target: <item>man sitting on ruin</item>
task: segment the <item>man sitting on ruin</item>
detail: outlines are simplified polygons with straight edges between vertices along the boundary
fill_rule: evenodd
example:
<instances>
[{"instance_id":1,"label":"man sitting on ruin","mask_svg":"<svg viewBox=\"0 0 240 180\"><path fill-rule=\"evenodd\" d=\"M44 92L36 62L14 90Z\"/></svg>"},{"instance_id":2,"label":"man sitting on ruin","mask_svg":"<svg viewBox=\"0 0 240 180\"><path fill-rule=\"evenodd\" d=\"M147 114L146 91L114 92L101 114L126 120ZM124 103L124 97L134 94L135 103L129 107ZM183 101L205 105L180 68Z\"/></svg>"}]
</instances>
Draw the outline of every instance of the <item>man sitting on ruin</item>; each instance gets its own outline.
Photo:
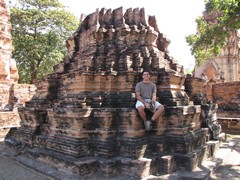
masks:
<instances>
[{"instance_id":1,"label":"man sitting on ruin","mask_svg":"<svg viewBox=\"0 0 240 180\"><path fill-rule=\"evenodd\" d=\"M156 85L152 82L150 80L150 75L148 71L144 71L142 72L142 76L143 80L141 82L137 83L135 89L137 101L135 106L138 111L139 114L144 121L144 123L146 131L147 131L151 130L151 126L154 121L161 115L164 109L164 106L157 101L156 100ZM145 108L153 112L153 116L149 119L148 120L145 112Z\"/></svg>"}]
</instances>

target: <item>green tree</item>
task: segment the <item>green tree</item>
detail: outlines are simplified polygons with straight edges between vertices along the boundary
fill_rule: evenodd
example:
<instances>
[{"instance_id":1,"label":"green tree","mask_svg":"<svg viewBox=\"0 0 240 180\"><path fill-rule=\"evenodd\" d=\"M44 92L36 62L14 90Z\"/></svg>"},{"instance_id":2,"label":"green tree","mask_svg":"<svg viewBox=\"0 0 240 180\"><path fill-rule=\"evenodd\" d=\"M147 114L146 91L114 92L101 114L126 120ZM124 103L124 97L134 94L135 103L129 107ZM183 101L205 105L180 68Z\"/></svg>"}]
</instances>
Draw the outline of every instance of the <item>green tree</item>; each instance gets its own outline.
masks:
<instances>
[{"instance_id":1,"label":"green tree","mask_svg":"<svg viewBox=\"0 0 240 180\"><path fill-rule=\"evenodd\" d=\"M216 56L220 53L222 48L226 45L226 37L230 31L235 31L240 29L240 0L205 0L205 12L212 17L214 17L214 21L209 21L205 19L202 16L197 18L196 21L198 28L198 33L196 34L188 35L186 38L187 43L191 48L191 52L195 57L197 61L197 65L201 64L212 56Z\"/></svg>"},{"instance_id":2,"label":"green tree","mask_svg":"<svg viewBox=\"0 0 240 180\"><path fill-rule=\"evenodd\" d=\"M10 10L11 14L10 19L12 26L12 37L14 49L12 57L16 60L19 72L19 83L32 83L36 80L44 77L49 73L53 72L53 66L60 62L67 53L65 44L65 40L76 30L79 22L77 18L72 13L65 11L64 6L56 0L19 0L14 4L10 5Z\"/></svg>"}]
</instances>

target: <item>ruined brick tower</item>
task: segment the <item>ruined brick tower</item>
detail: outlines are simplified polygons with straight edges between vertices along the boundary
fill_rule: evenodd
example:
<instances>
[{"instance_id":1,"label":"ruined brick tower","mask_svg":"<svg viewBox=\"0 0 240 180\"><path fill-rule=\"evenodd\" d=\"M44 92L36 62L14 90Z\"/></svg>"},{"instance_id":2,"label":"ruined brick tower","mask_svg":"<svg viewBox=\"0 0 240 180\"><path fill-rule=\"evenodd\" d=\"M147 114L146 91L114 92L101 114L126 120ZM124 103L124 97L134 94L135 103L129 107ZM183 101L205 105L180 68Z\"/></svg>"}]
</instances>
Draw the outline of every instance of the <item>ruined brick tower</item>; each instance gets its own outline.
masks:
<instances>
[{"instance_id":1,"label":"ruined brick tower","mask_svg":"<svg viewBox=\"0 0 240 180\"><path fill-rule=\"evenodd\" d=\"M31 100L23 107L19 108L21 119L21 127L11 131L6 139L6 143L10 146L22 145L27 153L58 168L64 167L82 177L89 177L96 173L100 175L113 177L119 174L140 179L151 174L166 174L180 169L191 170L201 163L203 159L209 156L209 145L205 144L209 140L208 129L201 128L200 115L201 109L199 105L193 105L189 98L184 90L184 83L185 77L182 66L174 62L167 49L169 42L159 30L154 16L146 16L143 8L129 9L125 10L121 7L114 10L104 8L89 15L83 20L75 33L67 40L68 54L55 68L55 72L49 75L42 81L37 84L38 90ZM151 80L157 84L157 95L160 101L165 107L165 114L158 119L152 132L148 133L142 128L142 121L139 117L134 107L135 101L134 87L140 79L140 72L144 69L148 69L151 73Z\"/></svg>"},{"instance_id":2,"label":"ruined brick tower","mask_svg":"<svg viewBox=\"0 0 240 180\"><path fill-rule=\"evenodd\" d=\"M6 134L9 130L11 127L15 127L19 126L20 119L18 114L15 110L13 106L14 102L14 94L16 93L18 86L18 70L16 64L16 62L12 59L11 59L13 47L12 45L11 26L10 21L9 23L10 17L10 15L7 9L5 2L2 0L0 2L0 59L0 113L0 138L4 138Z\"/></svg>"},{"instance_id":3,"label":"ruined brick tower","mask_svg":"<svg viewBox=\"0 0 240 180\"><path fill-rule=\"evenodd\" d=\"M1 0L0 3L0 17L1 15L0 24L0 81L2 86L10 86L15 84L13 83L17 83L18 79L18 71L15 62L11 59L13 47L12 45L11 26L10 21L9 23L10 18L10 14L7 10L6 5L3 0ZM9 95L5 94L6 93L1 94L0 101L1 105L1 109L2 108L9 103Z\"/></svg>"},{"instance_id":4,"label":"ruined brick tower","mask_svg":"<svg viewBox=\"0 0 240 180\"><path fill-rule=\"evenodd\" d=\"M232 31L228 31L228 34L226 38L226 45L222 48L221 52L217 57L213 56L209 59L205 61L202 65L198 66L195 66L194 75L195 77L202 78L205 76L207 77L207 82L211 83L226 82L230 82L239 81L240 79L240 62L239 58L240 46L240 34L238 30L230 30ZM203 15L204 20L210 24L214 25L217 21L218 13L213 13L211 14L204 10Z\"/></svg>"}]
</instances>

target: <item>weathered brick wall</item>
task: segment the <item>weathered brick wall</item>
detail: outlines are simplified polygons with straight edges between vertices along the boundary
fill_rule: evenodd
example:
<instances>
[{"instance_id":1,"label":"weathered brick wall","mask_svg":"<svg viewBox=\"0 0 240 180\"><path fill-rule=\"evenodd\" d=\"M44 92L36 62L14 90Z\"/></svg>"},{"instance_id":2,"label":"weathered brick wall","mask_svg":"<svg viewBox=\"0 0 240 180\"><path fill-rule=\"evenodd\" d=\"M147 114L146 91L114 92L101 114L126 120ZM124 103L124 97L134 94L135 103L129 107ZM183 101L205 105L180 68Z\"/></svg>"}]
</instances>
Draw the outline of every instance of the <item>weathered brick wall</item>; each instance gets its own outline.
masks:
<instances>
[{"instance_id":1,"label":"weathered brick wall","mask_svg":"<svg viewBox=\"0 0 240 180\"><path fill-rule=\"evenodd\" d=\"M220 111L233 111L240 112L240 81L236 81L238 82L234 82L222 83L214 84L212 87L213 101L217 103ZM240 115L239 116L240 118Z\"/></svg>"},{"instance_id":2,"label":"weathered brick wall","mask_svg":"<svg viewBox=\"0 0 240 180\"><path fill-rule=\"evenodd\" d=\"M218 120L219 124L221 124L223 132L233 134L240 134L240 81L236 81L238 82L232 82L215 84L212 86L212 90L213 100L214 101L218 104L218 111L217 116L218 114Z\"/></svg>"},{"instance_id":3,"label":"weathered brick wall","mask_svg":"<svg viewBox=\"0 0 240 180\"><path fill-rule=\"evenodd\" d=\"M0 109L2 109L7 105L5 104L11 103L10 93L11 91L12 83L7 81L5 82L0 82Z\"/></svg>"},{"instance_id":4,"label":"weathered brick wall","mask_svg":"<svg viewBox=\"0 0 240 180\"><path fill-rule=\"evenodd\" d=\"M205 87L205 92L207 100L211 102L213 101L213 97L212 84L206 84Z\"/></svg>"},{"instance_id":5,"label":"weathered brick wall","mask_svg":"<svg viewBox=\"0 0 240 180\"><path fill-rule=\"evenodd\" d=\"M218 103L218 110L217 112L218 122L221 126L222 127L222 131L226 133L236 134L240 134L240 83L239 81L224 83L210 83L206 84L202 79L194 77L192 77L188 75L185 81L185 91L188 93L190 100L194 102L194 104L196 103L195 99L197 96L197 94L201 93L205 95L208 102Z\"/></svg>"},{"instance_id":6,"label":"weathered brick wall","mask_svg":"<svg viewBox=\"0 0 240 180\"><path fill-rule=\"evenodd\" d=\"M34 95L37 88L34 84L18 84L18 98L17 96L18 100L17 98L19 104L24 104L29 101L30 101L33 96Z\"/></svg>"},{"instance_id":7,"label":"weathered brick wall","mask_svg":"<svg viewBox=\"0 0 240 180\"><path fill-rule=\"evenodd\" d=\"M1 82L0 85L0 109L3 110L6 106L10 104L14 105L14 108L16 108L20 105L24 105L26 102L30 101L33 96L34 95L36 90L36 86L32 84L19 84L9 81L5 81L7 82Z\"/></svg>"},{"instance_id":8,"label":"weathered brick wall","mask_svg":"<svg viewBox=\"0 0 240 180\"><path fill-rule=\"evenodd\" d=\"M1 107L0 116L0 138L4 138L10 129L10 128L15 127L19 127L21 119L18 113L18 107L25 105L26 102L30 101L36 90L36 86L35 85L25 84L14 84L16 83L6 81L5 83L0 83L0 93L1 91L0 98ZM8 110L6 108L8 104L12 104L14 109Z\"/></svg>"}]
</instances>

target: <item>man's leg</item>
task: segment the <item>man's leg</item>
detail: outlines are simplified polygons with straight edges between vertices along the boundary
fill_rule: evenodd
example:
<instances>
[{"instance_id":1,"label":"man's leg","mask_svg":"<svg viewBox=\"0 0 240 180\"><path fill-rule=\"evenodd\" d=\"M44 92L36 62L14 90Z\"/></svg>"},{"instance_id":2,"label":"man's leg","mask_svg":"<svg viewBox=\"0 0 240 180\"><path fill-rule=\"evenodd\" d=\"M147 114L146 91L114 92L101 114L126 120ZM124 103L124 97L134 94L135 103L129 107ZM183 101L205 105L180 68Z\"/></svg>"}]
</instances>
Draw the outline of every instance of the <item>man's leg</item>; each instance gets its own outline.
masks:
<instances>
[{"instance_id":1,"label":"man's leg","mask_svg":"<svg viewBox=\"0 0 240 180\"><path fill-rule=\"evenodd\" d=\"M151 119L151 120L155 121L156 119L160 117L160 116L164 110L164 106L163 105L159 105L153 115Z\"/></svg>"},{"instance_id":2,"label":"man's leg","mask_svg":"<svg viewBox=\"0 0 240 180\"><path fill-rule=\"evenodd\" d=\"M139 114L141 118L145 121L148 120L146 118L146 114L144 110L144 107L143 106L139 106L137 109Z\"/></svg>"},{"instance_id":3,"label":"man's leg","mask_svg":"<svg viewBox=\"0 0 240 180\"><path fill-rule=\"evenodd\" d=\"M141 118L143 119L145 128L147 132L148 131L151 130L151 125L150 121L147 121L146 114L144 108L145 110L144 104L143 106L142 102L138 101L136 104L136 107Z\"/></svg>"},{"instance_id":4,"label":"man's leg","mask_svg":"<svg viewBox=\"0 0 240 180\"><path fill-rule=\"evenodd\" d=\"M143 119L145 128L146 131L150 131L151 129L151 123L148 119L147 121L145 110L144 112L144 107L141 106L137 108L139 114L142 119Z\"/></svg>"}]
</instances>

